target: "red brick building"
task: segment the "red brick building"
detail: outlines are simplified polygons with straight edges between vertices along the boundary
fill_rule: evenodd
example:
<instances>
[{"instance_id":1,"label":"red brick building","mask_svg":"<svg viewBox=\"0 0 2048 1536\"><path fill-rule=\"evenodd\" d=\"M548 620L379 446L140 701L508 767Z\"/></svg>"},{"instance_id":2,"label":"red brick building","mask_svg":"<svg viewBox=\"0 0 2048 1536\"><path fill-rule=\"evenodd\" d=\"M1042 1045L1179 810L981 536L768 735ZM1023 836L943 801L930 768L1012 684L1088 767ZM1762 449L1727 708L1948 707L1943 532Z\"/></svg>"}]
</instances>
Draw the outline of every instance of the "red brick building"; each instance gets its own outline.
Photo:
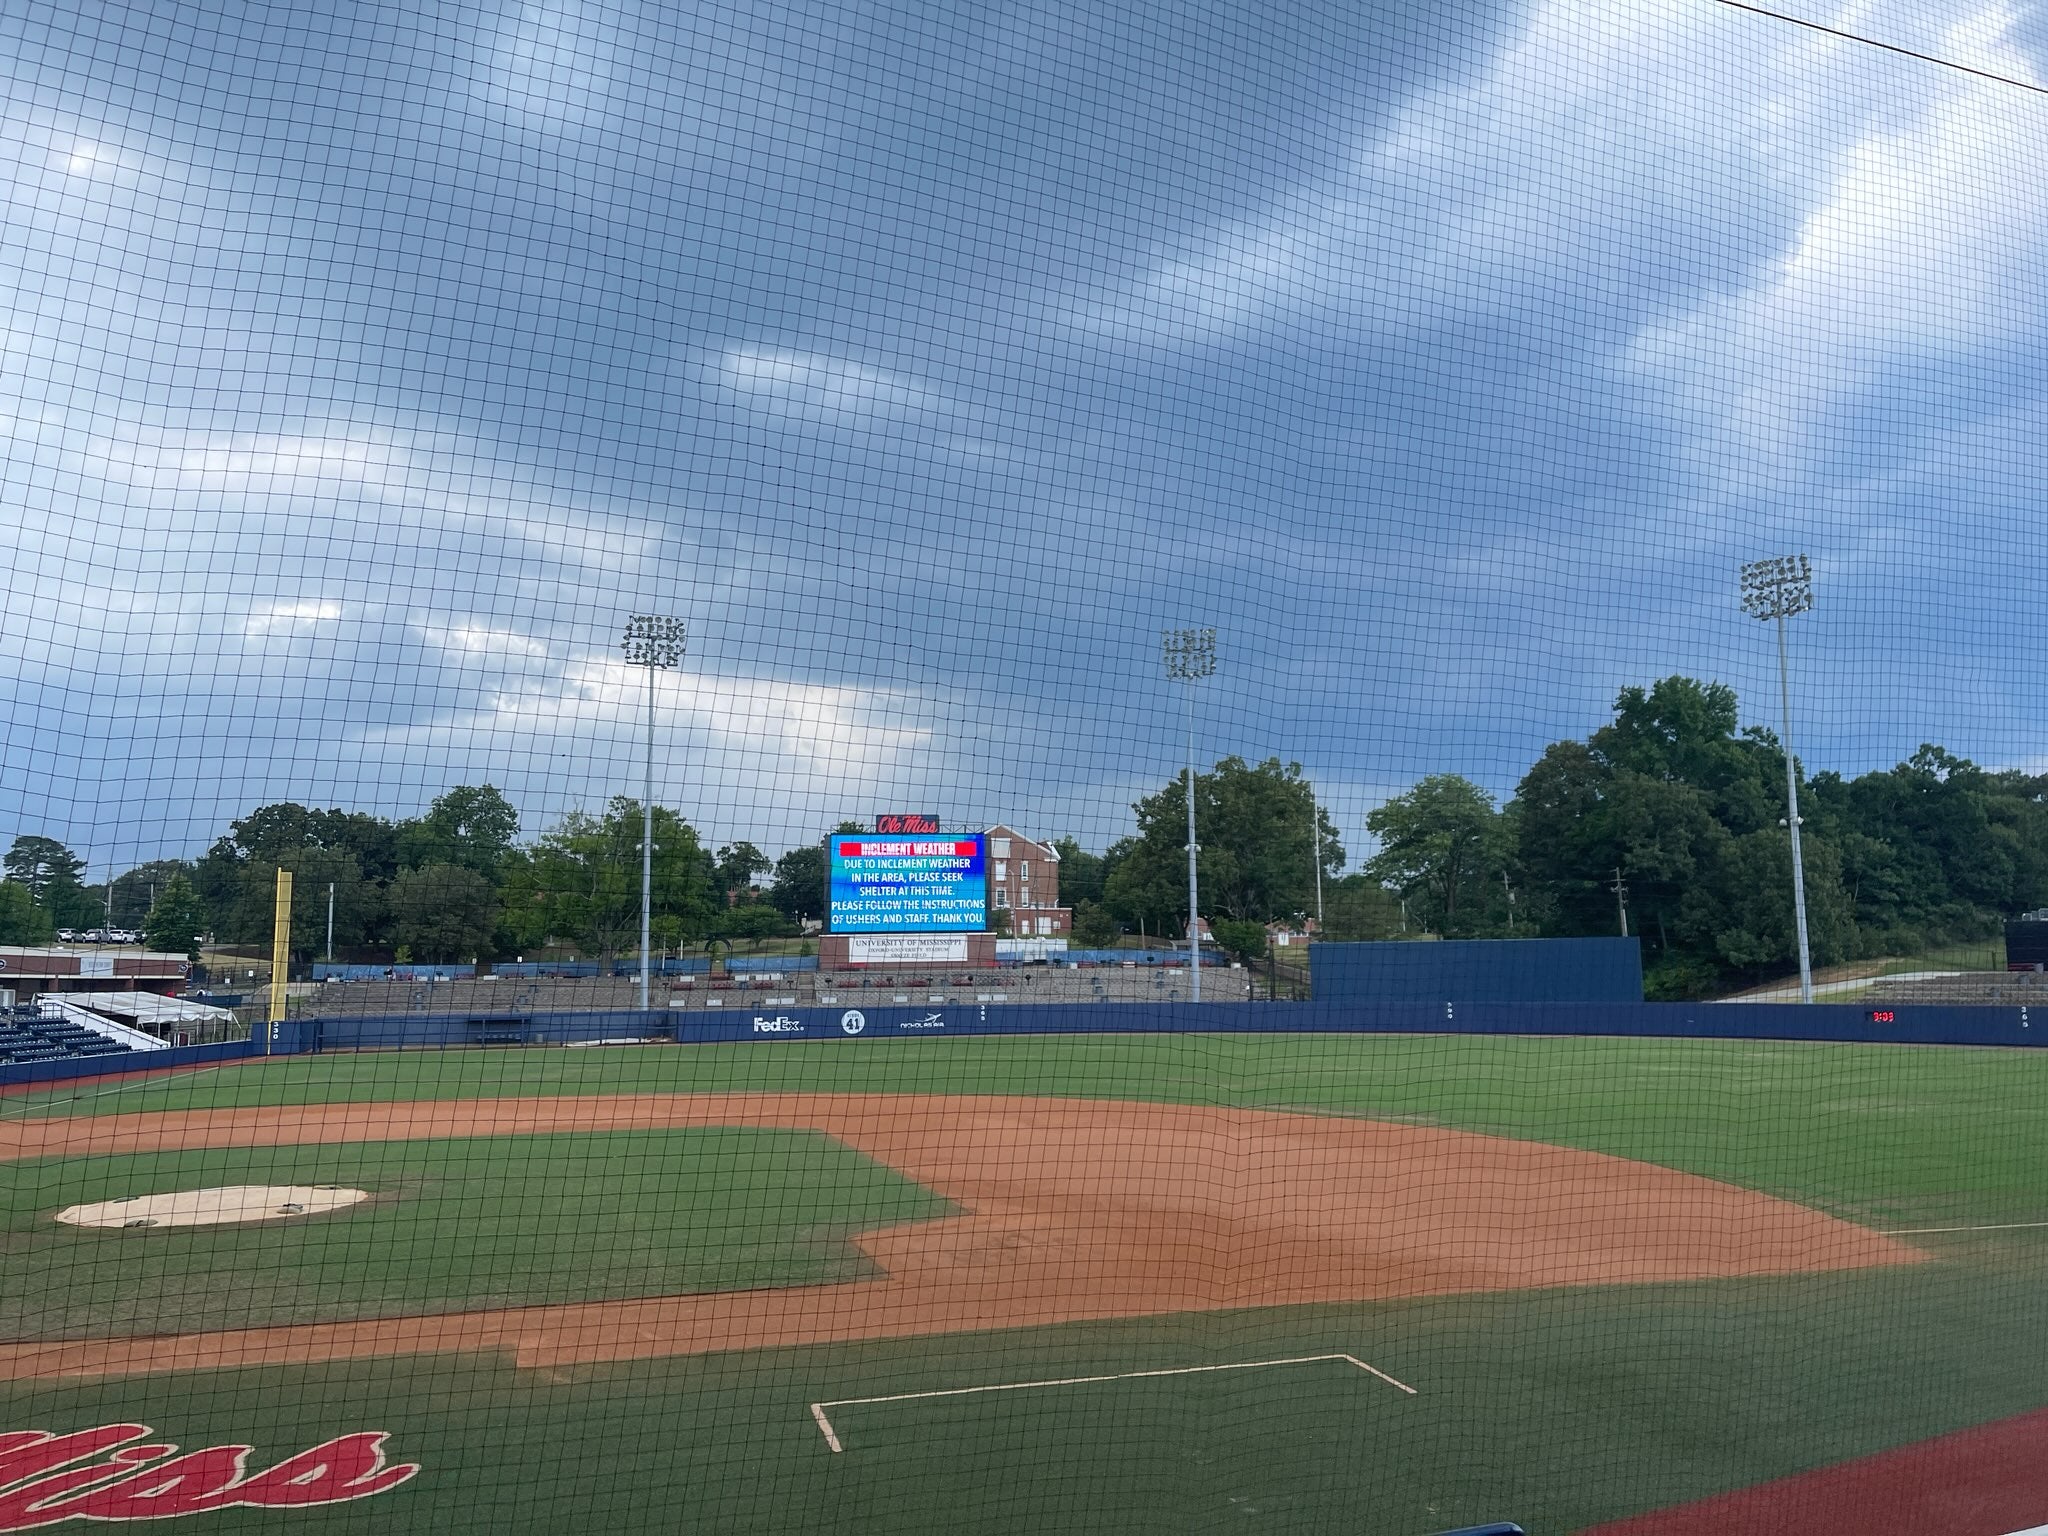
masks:
<instances>
[{"instance_id":1,"label":"red brick building","mask_svg":"<svg viewBox=\"0 0 2048 1536\"><path fill-rule=\"evenodd\" d=\"M1010 912L1010 933L1017 938L1065 938L1071 931L1072 911L1059 902L1059 855L1052 846L1028 838L1008 826L1000 824L986 829L991 914L1006 909Z\"/></svg>"},{"instance_id":2,"label":"red brick building","mask_svg":"<svg viewBox=\"0 0 2048 1536\"><path fill-rule=\"evenodd\" d=\"M115 949L0 948L0 1003L24 1003L43 993L129 991L146 991L171 996L186 982L190 968L183 955Z\"/></svg>"}]
</instances>

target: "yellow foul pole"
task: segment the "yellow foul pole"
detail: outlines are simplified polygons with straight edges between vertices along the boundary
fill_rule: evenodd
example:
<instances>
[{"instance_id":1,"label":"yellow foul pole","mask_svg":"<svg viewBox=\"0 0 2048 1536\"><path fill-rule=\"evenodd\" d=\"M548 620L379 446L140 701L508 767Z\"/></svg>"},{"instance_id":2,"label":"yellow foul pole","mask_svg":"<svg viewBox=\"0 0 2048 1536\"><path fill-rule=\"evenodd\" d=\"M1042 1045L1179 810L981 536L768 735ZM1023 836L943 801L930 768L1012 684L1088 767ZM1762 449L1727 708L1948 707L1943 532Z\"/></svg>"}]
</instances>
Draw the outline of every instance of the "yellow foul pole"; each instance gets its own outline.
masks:
<instances>
[{"instance_id":1,"label":"yellow foul pole","mask_svg":"<svg viewBox=\"0 0 2048 1536\"><path fill-rule=\"evenodd\" d=\"M264 1039L264 1055L271 1053L278 1025L285 1018L293 885L293 873L286 869L278 869L277 874L272 952L272 971Z\"/></svg>"}]
</instances>

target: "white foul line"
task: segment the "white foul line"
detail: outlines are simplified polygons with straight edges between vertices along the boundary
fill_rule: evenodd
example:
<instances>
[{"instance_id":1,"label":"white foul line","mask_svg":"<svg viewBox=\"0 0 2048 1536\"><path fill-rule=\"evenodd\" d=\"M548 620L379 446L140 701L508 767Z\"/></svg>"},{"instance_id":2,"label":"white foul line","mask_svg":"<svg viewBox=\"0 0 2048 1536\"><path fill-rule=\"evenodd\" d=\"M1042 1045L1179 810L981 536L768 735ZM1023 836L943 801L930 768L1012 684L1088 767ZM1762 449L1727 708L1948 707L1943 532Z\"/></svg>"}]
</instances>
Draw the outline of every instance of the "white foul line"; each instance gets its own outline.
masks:
<instances>
[{"instance_id":1,"label":"white foul line","mask_svg":"<svg viewBox=\"0 0 2048 1536\"><path fill-rule=\"evenodd\" d=\"M2048 1228L2048 1222L2021 1223L1941 1227L1918 1229L1898 1229L1880 1232L1880 1235L1921 1235L1986 1231ZM2015 1533L2015 1536L2036 1536L2034 1531ZM2048 1527L2038 1527L2035 1531L2048 1532Z\"/></svg>"},{"instance_id":2,"label":"white foul line","mask_svg":"<svg viewBox=\"0 0 2048 1536\"><path fill-rule=\"evenodd\" d=\"M829 1408L890 1403L996 1392L1092 1384L1131 1379L1153 1378L1332 1361L1343 1361L1410 1395L1416 1395L1416 1390L1359 1358L1341 1352L1311 1356L1045 1380L1007 1383L810 1403L810 1411L831 1451L838 1453L844 1449L825 1411Z\"/></svg>"},{"instance_id":3,"label":"white foul line","mask_svg":"<svg viewBox=\"0 0 2048 1536\"><path fill-rule=\"evenodd\" d=\"M134 1071L162 1070L165 1075L156 1081L128 1082L109 1087L95 1093L69 1095L71 1101L94 1099L118 1093L182 1084L191 1078L206 1072L218 1071L240 1059L232 1060L185 1069L160 1069L138 1068ZM50 1098L37 1098L31 1094L22 1096L31 1101L24 1105L19 1115L0 1114L0 1119L29 1119L37 1110L62 1101L61 1087ZM50 1080L53 1087L74 1080L56 1079Z\"/></svg>"}]
</instances>

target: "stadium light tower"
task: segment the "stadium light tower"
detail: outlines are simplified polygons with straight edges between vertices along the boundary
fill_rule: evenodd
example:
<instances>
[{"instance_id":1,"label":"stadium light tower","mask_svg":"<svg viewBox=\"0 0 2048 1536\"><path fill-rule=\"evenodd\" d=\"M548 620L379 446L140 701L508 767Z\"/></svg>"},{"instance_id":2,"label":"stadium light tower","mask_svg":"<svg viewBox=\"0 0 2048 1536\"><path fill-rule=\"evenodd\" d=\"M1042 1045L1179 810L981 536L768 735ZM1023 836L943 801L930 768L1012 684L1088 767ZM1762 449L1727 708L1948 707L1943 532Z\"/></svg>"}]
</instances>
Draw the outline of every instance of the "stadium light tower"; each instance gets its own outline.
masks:
<instances>
[{"instance_id":1,"label":"stadium light tower","mask_svg":"<svg viewBox=\"0 0 2048 1536\"><path fill-rule=\"evenodd\" d=\"M1215 631L1214 627L1169 629L1162 632L1162 653L1168 678L1187 684L1186 695L1187 740L1186 779L1190 967L1193 1002L1201 1002L1201 987L1195 804L1194 729L1194 685L1215 672Z\"/></svg>"},{"instance_id":2,"label":"stadium light tower","mask_svg":"<svg viewBox=\"0 0 2048 1536\"><path fill-rule=\"evenodd\" d=\"M1789 681L1785 620L1813 608L1811 566L1805 553L1747 563L1741 569L1743 608L1753 619L1775 622L1781 686L1782 744L1784 755L1797 940L1802 1002L1811 1004L1813 995L1795 767L1790 726Z\"/></svg>"},{"instance_id":3,"label":"stadium light tower","mask_svg":"<svg viewBox=\"0 0 2048 1536\"><path fill-rule=\"evenodd\" d=\"M656 671L678 667L686 648L686 622L680 619L649 615L635 615L630 618L621 644L628 664L647 668L647 728L643 809L643 855L640 934L639 1007L644 1011L649 1008L651 925L651 873L655 679Z\"/></svg>"}]
</instances>

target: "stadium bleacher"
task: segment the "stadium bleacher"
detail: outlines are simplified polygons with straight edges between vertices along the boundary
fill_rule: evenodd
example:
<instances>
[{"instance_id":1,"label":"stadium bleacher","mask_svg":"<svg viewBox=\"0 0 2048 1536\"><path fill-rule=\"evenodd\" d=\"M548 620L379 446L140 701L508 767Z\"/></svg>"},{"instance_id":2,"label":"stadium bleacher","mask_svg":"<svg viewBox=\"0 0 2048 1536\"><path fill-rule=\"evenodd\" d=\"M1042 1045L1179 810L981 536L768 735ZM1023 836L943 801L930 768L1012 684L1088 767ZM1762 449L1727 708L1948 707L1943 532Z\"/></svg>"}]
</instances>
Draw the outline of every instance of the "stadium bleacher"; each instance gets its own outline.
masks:
<instances>
[{"instance_id":1,"label":"stadium bleacher","mask_svg":"<svg viewBox=\"0 0 2048 1536\"><path fill-rule=\"evenodd\" d=\"M17 1065L56 1060L95 1057L129 1052L131 1047L69 1020L45 1019L33 1004L0 1011L0 1065Z\"/></svg>"},{"instance_id":2,"label":"stadium bleacher","mask_svg":"<svg viewBox=\"0 0 2048 1536\"><path fill-rule=\"evenodd\" d=\"M1191 990L1185 967L1003 967L982 971L806 972L656 978L652 990L653 1006L683 1009L833 1005L860 1001L926 1003L1029 1002L1056 1003L1189 1001ZM633 1009L639 998L635 979L610 977L565 978L524 976L439 982L359 980L329 982L294 1009L307 1015L333 1018L417 1014L500 1018L562 1012ZM1252 995L1252 978L1245 970L1204 970L1204 1002L1244 1002Z\"/></svg>"},{"instance_id":3,"label":"stadium bleacher","mask_svg":"<svg viewBox=\"0 0 2048 1536\"><path fill-rule=\"evenodd\" d=\"M1994 971L1879 979L1870 986L1865 1001L1892 1004L1989 1005L2032 1005L2048 1003L2048 973L2016 971Z\"/></svg>"}]
</instances>

